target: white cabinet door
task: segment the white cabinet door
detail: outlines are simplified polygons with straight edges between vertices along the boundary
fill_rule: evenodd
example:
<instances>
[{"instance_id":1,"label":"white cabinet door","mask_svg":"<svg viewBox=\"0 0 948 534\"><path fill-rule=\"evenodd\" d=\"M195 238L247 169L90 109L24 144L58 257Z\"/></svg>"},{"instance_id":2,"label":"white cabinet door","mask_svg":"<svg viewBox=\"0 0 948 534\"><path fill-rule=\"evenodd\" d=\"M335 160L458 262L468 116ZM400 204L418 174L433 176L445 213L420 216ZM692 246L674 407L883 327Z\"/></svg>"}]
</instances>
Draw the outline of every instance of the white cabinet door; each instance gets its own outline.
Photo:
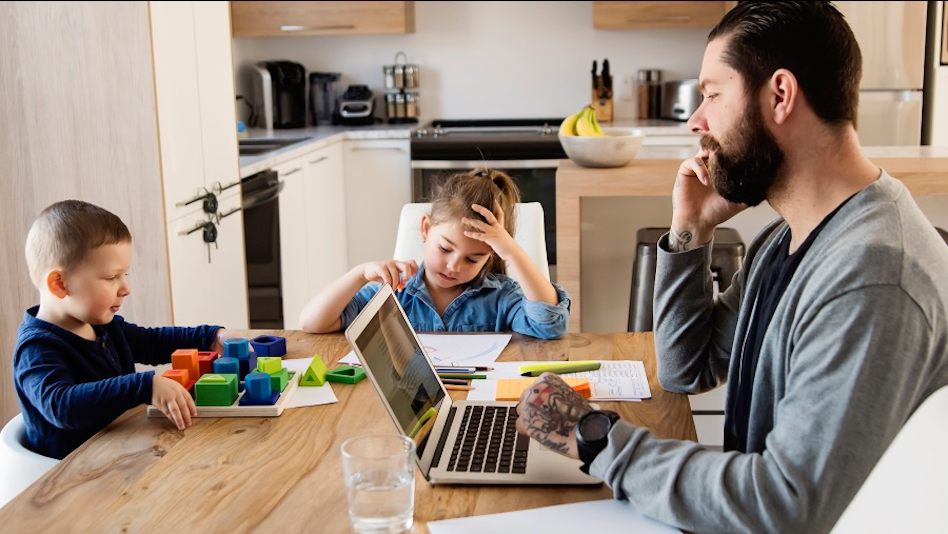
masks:
<instances>
[{"instance_id":1,"label":"white cabinet door","mask_svg":"<svg viewBox=\"0 0 948 534\"><path fill-rule=\"evenodd\" d=\"M241 211L236 211L240 206L241 198L239 194L232 194L220 201L220 212L223 216L217 225L217 219L209 220L208 216L199 210L168 224L168 241L169 261L172 267L171 284L175 326L193 326L203 324L216 324L232 329L249 329L247 309L245 262L243 242L243 220ZM205 243L203 225L212 225L216 232L216 243Z\"/></svg>"},{"instance_id":2,"label":"white cabinet door","mask_svg":"<svg viewBox=\"0 0 948 534\"><path fill-rule=\"evenodd\" d=\"M348 271L346 215L342 143L337 143L303 156L306 163L304 170L306 206L306 235L308 254L308 266L309 296L314 295Z\"/></svg>"},{"instance_id":3,"label":"white cabinet door","mask_svg":"<svg viewBox=\"0 0 948 534\"><path fill-rule=\"evenodd\" d=\"M299 329L299 314L310 296L309 292L308 271L309 254L306 237L307 233L305 179L306 155L283 164L275 168L284 187L278 198L279 211L281 265L281 287L284 329Z\"/></svg>"},{"instance_id":4,"label":"white cabinet door","mask_svg":"<svg viewBox=\"0 0 948 534\"><path fill-rule=\"evenodd\" d=\"M390 259L394 248L398 223L402 206L411 202L411 176L409 139L385 139L381 140L344 140L344 168L346 199L346 212L349 267L368 261Z\"/></svg>"}]
</instances>

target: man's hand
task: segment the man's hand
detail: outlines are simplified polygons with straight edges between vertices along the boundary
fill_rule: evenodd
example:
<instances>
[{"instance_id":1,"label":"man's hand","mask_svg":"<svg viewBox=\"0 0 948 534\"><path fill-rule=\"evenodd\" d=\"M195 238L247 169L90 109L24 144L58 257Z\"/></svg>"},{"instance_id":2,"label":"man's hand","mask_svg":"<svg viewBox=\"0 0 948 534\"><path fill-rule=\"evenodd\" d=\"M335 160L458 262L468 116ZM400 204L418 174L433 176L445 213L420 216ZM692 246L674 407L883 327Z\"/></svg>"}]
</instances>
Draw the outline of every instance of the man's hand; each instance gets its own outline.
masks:
<instances>
[{"instance_id":1,"label":"man's hand","mask_svg":"<svg viewBox=\"0 0 948 534\"><path fill-rule=\"evenodd\" d=\"M710 174L707 168L708 152L702 148L695 157L682 162L678 171L672 196L673 206L673 217L669 242L673 251L689 250L710 242L715 228L748 207L744 204L733 203L720 196L712 185Z\"/></svg>"},{"instance_id":2,"label":"man's hand","mask_svg":"<svg viewBox=\"0 0 948 534\"><path fill-rule=\"evenodd\" d=\"M518 415L516 426L519 432L529 436L548 448L574 459L578 459L578 450L574 428L581 416L592 410L591 405L561 379L557 374L543 373L521 396L517 409Z\"/></svg>"},{"instance_id":3,"label":"man's hand","mask_svg":"<svg viewBox=\"0 0 948 534\"><path fill-rule=\"evenodd\" d=\"M153 392L151 404L161 410L176 426L180 431L192 425L191 418L197 415L196 405L189 392L177 382L162 376L154 375L152 388Z\"/></svg>"}]
</instances>

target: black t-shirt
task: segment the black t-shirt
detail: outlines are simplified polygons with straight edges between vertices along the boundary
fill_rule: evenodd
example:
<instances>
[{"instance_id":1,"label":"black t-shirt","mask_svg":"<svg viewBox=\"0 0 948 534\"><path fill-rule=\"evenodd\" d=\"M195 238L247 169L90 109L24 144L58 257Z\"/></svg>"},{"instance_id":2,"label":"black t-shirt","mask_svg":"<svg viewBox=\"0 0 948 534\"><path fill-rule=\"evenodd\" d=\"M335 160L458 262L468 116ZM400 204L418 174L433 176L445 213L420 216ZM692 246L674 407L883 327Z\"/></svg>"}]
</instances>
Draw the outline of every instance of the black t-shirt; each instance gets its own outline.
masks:
<instances>
[{"instance_id":1,"label":"black t-shirt","mask_svg":"<svg viewBox=\"0 0 948 534\"><path fill-rule=\"evenodd\" d=\"M756 301L754 314L748 329L743 351L740 356L740 367L739 380L735 395L728 397L725 414L724 451L756 452L761 454L763 450L747 451L747 434L754 378L762 344L775 311L798 266L813 242L824 227L852 197L851 196L828 215L820 223L793 254L789 254L789 246L792 236L789 229L782 238L775 250L766 261L763 267L762 280Z\"/></svg>"}]
</instances>

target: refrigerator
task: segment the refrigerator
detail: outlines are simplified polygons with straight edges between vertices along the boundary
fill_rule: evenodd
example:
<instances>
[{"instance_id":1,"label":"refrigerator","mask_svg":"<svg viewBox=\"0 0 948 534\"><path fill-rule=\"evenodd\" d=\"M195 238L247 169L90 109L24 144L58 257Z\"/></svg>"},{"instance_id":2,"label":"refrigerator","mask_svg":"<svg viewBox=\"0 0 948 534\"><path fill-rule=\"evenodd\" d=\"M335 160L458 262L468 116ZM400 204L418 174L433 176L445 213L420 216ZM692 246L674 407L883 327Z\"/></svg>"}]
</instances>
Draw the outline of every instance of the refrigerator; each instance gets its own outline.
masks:
<instances>
[{"instance_id":1,"label":"refrigerator","mask_svg":"<svg viewBox=\"0 0 948 534\"><path fill-rule=\"evenodd\" d=\"M927 1L881 1L877 2L841 1L835 3L851 27L859 44L863 58L863 73L860 85L860 96L858 118L858 134L862 146L899 145L920 146L921 140L927 13Z\"/></svg>"}]
</instances>

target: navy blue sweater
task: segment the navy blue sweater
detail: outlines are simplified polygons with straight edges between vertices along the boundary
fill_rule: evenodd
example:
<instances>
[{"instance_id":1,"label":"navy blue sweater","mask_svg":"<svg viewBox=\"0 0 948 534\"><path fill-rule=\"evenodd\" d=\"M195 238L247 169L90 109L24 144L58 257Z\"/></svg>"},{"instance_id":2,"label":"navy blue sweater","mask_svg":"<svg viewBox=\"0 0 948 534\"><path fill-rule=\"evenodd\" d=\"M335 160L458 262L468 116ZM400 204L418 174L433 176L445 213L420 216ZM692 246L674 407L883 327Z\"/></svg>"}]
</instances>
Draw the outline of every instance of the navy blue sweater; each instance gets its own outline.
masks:
<instances>
[{"instance_id":1,"label":"navy blue sweater","mask_svg":"<svg viewBox=\"0 0 948 534\"><path fill-rule=\"evenodd\" d=\"M109 324L94 327L96 340L89 340L36 317L39 307L35 306L25 311L23 323L19 326L14 358L14 380L31 448L40 454L59 459L63 458L127 410L143 403L151 403L153 371L137 373L134 366L135 362L151 365L169 363L173 351L180 348L195 348L207 351L214 342L219 326L142 328L116 315Z\"/></svg>"}]
</instances>

